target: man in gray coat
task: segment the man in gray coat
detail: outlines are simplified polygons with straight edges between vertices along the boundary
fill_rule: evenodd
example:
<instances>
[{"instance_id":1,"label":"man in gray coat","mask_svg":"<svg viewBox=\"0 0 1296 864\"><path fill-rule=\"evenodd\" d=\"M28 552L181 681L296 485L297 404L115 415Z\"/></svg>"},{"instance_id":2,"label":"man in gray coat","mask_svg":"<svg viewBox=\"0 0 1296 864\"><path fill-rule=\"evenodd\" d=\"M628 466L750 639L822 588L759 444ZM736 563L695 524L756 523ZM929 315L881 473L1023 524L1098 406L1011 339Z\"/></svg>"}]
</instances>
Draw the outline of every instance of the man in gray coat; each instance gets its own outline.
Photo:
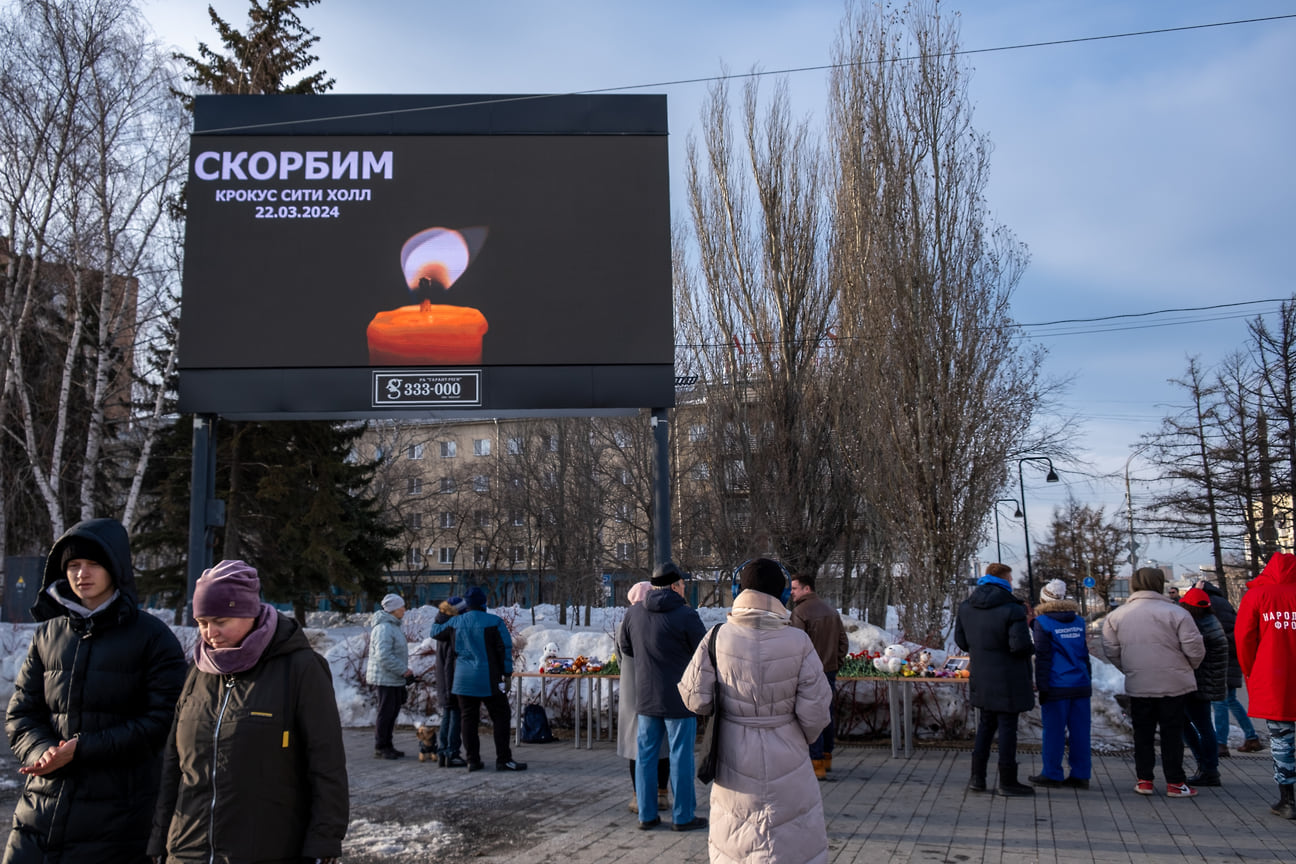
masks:
<instances>
[{"instance_id":1,"label":"man in gray coat","mask_svg":"<svg viewBox=\"0 0 1296 864\"><path fill-rule=\"evenodd\" d=\"M1164 593L1165 574L1158 568L1139 568L1131 577L1131 594L1127 601L1104 618L1102 644L1107 660L1125 675L1125 692L1130 698L1130 713L1133 730L1137 782L1135 792L1145 795L1154 795L1155 743L1159 727L1162 765L1169 798L1195 797L1198 791L1187 783L1183 762L1186 695L1198 690L1194 671L1206 655L1204 641L1190 614Z\"/></svg>"}]
</instances>

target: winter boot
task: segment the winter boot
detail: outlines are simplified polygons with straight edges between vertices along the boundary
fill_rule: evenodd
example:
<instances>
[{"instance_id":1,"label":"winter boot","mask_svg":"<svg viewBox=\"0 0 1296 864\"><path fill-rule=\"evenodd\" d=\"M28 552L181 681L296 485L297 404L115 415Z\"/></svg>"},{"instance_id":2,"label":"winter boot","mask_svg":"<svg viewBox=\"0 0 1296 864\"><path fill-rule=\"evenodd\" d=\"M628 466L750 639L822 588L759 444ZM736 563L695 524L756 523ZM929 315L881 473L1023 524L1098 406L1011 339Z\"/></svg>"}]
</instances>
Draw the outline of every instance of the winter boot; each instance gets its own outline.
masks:
<instances>
[{"instance_id":1,"label":"winter boot","mask_svg":"<svg viewBox=\"0 0 1296 864\"><path fill-rule=\"evenodd\" d=\"M1286 819L1296 819L1296 785L1286 784L1279 786L1280 799L1270 808L1272 813Z\"/></svg>"},{"instance_id":2,"label":"winter boot","mask_svg":"<svg viewBox=\"0 0 1296 864\"><path fill-rule=\"evenodd\" d=\"M987 788L986 783L986 777L988 757L979 757L974 754L972 760L971 777L967 787L968 790L974 792L985 792Z\"/></svg>"},{"instance_id":3,"label":"winter boot","mask_svg":"<svg viewBox=\"0 0 1296 864\"><path fill-rule=\"evenodd\" d=\"M826 767L824 759L820 758L821 759L812 759L812 764L816 778L821 781L826 779Z\"/></svg>"},{"instance_id":4,"label":"winter boot","mask_svg":"<svg viewBox=\"0 0 1296 864\"><path fill-rule=\"evenodd\" d=\"M1010 765L1000 764L999 769L999 780L997 790L997 794L1004 797L1022 797L1036 795L1033 786L1022 784L1018 781L1018 765L1014 763Z\"/></svg>"}]
</instances>

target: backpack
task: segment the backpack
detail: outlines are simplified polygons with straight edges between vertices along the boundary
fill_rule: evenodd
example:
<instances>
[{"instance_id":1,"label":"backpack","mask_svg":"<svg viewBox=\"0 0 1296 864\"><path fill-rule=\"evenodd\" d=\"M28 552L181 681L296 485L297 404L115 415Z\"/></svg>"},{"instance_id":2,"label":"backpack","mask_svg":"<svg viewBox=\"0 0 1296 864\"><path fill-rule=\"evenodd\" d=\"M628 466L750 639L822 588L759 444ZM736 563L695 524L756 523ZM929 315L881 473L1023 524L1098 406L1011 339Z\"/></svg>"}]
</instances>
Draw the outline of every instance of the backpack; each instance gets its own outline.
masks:
<instances>
[{"instance_id":1,"label":"backpack","mask_svg":"<svg viewBox=\"0 0 1296 864\"><path fill-rule=\"evenodd\" d=\"M524 708L521 720L520 739L522 743L548 743L556 740L552 733L546 713L541 705L533 703Z\"/></svg>"}]
</instances>

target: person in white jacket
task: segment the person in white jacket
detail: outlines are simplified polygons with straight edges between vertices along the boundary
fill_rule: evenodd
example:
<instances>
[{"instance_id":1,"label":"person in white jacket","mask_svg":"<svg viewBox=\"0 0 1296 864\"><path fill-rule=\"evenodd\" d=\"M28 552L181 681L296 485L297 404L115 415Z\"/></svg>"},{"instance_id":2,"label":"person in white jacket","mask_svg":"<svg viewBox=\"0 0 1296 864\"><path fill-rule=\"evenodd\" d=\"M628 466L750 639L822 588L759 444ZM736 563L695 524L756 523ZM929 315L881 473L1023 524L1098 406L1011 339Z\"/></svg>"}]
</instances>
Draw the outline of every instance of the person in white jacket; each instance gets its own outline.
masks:
<instances>
[{"instance_id":1,"label":"person in white jacket","mask_svg":"<svg viewBox=\"0 0 1296 864\"><path fill-rule=\"evenodd\" d=\"M406 683L412 673L408 665L408 642L403 632L401 623L406 611L405 601L398 594L388 594L382 600L379 609L374 612L370 622L372 627L366 673L368 683L377 688L378 708L375 729L375 758L399 759L405 754L394 747L392 738L395 724L406 693Z\"/></svg>"},{"instance_id":2,"label":"person in white jacket","mask_svg":"<svg viewBox=\"0 0 1296 864\"><path fill-rule=\"evenodd\" d=\"M786 570L776 561L760 558L750 561L739 574L742 591L716 637L716 666L712 666L706 640L698 647L678 687L688 709L703 716L712 714L717 674L721 687L718 766L710 801L709 853L711 862L774 862L784 864L827 861L828 845L822 799L808 749L829 722L832 693L815 647L805 632L789 626L790 614L780 601L787 583Z\"/></svg>"},{"instance_id":3,"label":"person in white jacket","mask_svg":"<svg viewBox=\"0 0 1296 864\"><path fill-rule=\"evenodd\" d=\"M1125 692L1130 698L1130 713L1133 729L1137 783L1134 791L1146 795L1154 795L1155 739L1159 726L1162 764L1169 798L1195 797L1196 789L1187 784L1183 764L1184 697L1198 689L1194 670L1206 656L1203 638L1189 613L1164 593L1165 574L1157 568L1140 568L1131 577L1131 594L1127 601L1104 618L1102 644L1107 660L1125 675Z\"/></svg>"}]
</instances>

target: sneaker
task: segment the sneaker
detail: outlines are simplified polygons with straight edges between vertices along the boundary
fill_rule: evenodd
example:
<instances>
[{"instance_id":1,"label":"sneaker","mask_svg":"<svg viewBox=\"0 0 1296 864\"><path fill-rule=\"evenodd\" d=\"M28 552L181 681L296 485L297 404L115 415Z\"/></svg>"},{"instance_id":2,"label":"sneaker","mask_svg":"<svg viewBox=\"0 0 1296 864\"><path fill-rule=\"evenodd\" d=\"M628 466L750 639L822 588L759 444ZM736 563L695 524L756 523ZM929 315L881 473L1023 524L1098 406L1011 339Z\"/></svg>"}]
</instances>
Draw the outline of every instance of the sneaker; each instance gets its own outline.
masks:
<instances>
[{"instance_id":1,"label":"sneaker","mask_svg":"<svg viewBox=\"0 0 1296 864\"><path fill-rule=\"evenodd\" d=\"M1186 783L1193 786L1218 787L1222 786L1220 774L1218 772L1210 773L1200 772L1188 777Z\"/></svg>"},{"instance_id":2,"label":"sneaker","mask_svg":"<svg viewBox=\"0 0 1296 864\"><path fill-rule=\"evenodd\" d=\"M1247 753L1262 752L1265 748L1263 744L1256 738L1245 740L1244 744L1237 748L1239 752Z\"/></svg>"},{"instance_id":3,"label":"sneaker","mask_svg":"<svg viewBox=\"0 0 1296 864\"><path fill-rule=\"evenodd\" d=\"M479 760L477 761L467 761L466 765L469 772L481 771L484 767L484 764Z\"/></svg>"},{"instance_id":4,"label":"sneaker","mask_svg":"<svg viewBox=\"0 0 1296 864\"><path fill-rule=\"evenodd\" d=\"M1168 784L1166 796L1174 798L1184 798L1195 797L1197 794L1197 790L1186 783Z\"/></svg>"},{"instance_id":5,"label":"sneaker","mask_svg":"<svg viewBox=\"0 0 1296 864\"><path fill-rule=\"evenodd\" d=\"M1086 778L1079 778L1072 776L1062 780L1062 786L1070 788L1085 790L1089 789L1090 785L1090 780Z\"/></svg>"},{"instance_id":6,"label":"sneaker","mask_svg":"<svg viewBox=\"0 0 1296 864\"><path fill-rule=\"evenodd\" d=\"M523 771L527 770L527 764L510 759L506 761L496 763L496 771Z\"/></svg>"},{"instance_id":7,"label":"sneaker","mask_svg":"<svg viewBox=\"0 0 1296 864\"><path fill-rule=\"evenodd\" d=\"M1028 777L1028 781L1034 786L1046 788L1061 788L1063 785L1063 781L1057 780L1046 776L1042 775L1032 775Z\"/></svg>"},{"instance_id":8,"label":"sneaker","mask_svg":"<svg viewBox=\"0 0 1296 864\"><path fill-rule=\"evenodd\" d=\"M1136 785L1134 791L1139 794L1144 795L1153 795L1155 792L1153 781L1149 780L1139 780Z\"/></svg>"},{"instance_id":9,"label":"sneaker","mask_svg":"<svg viewBox=\"0 0 1296 864\"><path fill-rule=\"evenodd\" d=\"M692 820L686 823L678 824L672 824L672 830L677 831L689 831L701 829L708 827L708 820L703 817L699 817L695 816Z\"/></svg>"}]
</instances>

